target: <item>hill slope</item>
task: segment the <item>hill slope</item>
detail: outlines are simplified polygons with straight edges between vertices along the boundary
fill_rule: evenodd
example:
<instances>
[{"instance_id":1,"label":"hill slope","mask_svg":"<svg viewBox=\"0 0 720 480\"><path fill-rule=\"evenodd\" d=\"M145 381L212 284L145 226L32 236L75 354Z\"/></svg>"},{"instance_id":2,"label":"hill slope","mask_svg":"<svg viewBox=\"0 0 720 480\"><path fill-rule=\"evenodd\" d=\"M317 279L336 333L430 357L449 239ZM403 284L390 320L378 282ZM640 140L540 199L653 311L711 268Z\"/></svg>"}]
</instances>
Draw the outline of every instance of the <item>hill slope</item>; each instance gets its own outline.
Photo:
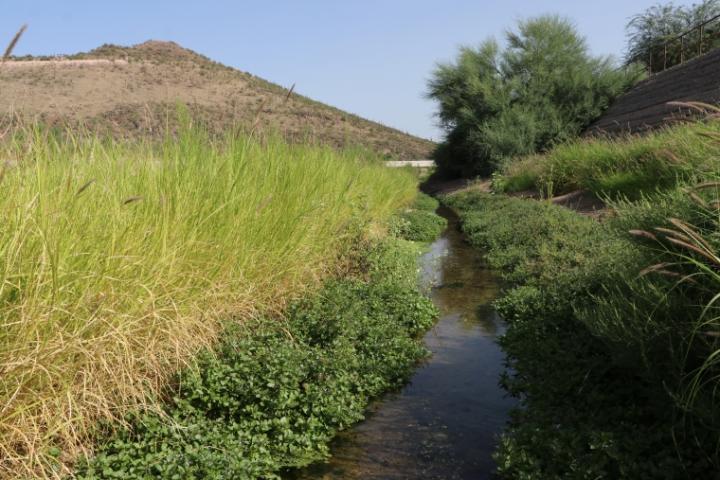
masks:
<instances>
[{"instance_id":1,"label":"hill slope","mask_svg":"<svg viewBox=\"0 0 720 480\"><path fill-rule=\"evenodd\" d=\"M342 111L296 94L289 95L286 89L249 74L220 64L171 42L149 41L132 47L105 45L89 52L59 58L43 57L24 57L0 65L0 112L6 119L17 114L26 117L37 117L50 124L79 124L125 136L157 132L174 114L175 105L179 102L189 105L194 115L206 121L212 129L221 130L235 124L251 127L257 120L260 128L271 126L278 129L291 140L311 139L334 146L361 145L395 159L427 158L433 147L433 143Z\"/></svg>"}]
</instances>

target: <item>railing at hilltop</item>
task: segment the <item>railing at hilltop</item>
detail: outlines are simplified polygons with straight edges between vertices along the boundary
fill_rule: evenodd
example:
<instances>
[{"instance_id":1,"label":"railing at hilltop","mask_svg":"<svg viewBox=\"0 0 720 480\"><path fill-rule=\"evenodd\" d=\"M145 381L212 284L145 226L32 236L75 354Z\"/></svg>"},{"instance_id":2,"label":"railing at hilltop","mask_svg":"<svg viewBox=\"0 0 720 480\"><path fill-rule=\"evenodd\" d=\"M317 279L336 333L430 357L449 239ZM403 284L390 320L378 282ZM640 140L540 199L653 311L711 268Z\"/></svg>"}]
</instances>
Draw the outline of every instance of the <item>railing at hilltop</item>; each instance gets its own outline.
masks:
<instances>
[{"instance_id":1,"label":"railing at hilltop","mask_svg":"<svg viewBox=\"0 0 720 480\"><path fill-rule=\"evenodd\" d=\"M684 32L666 39L650 49L648 66L651 73L658 73L708 52L720 46L720 15L717 15Z\"/></svg>"}]
</instances>

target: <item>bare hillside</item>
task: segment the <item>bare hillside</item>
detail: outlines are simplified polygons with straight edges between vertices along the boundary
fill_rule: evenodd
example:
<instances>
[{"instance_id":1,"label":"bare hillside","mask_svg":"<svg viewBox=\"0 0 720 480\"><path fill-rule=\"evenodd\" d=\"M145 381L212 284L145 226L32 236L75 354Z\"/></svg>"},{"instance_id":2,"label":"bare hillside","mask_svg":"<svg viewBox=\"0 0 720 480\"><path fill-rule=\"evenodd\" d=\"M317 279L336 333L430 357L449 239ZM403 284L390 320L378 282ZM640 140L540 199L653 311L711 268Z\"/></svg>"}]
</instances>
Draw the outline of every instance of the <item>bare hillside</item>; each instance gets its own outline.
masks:
<instances>
[{"instance_id":1,"label":"bare hillside","mask_svg":"<svg viewBox=\"0 0 720 480\"><path fill-rule=\"evenodd\" d=\"M0 111L6 119L13 117L36 118L52 125L81 125L123 136L153 133L175 118L176 105L180 103L188 105L194 116L203 120L213 129L219 131L234 125L252 127L257 122L257 128L276 128L292 140L312 140L336 146L362 145L395 159L427 158L433 146L431 142L361 118L296 94L289 95L286 89L249 74L220 64L171 42L149 41L133 47L105 45L92 51L60 58L52 57L18 58L0 65Z\"/></svg>"}]
</instances>

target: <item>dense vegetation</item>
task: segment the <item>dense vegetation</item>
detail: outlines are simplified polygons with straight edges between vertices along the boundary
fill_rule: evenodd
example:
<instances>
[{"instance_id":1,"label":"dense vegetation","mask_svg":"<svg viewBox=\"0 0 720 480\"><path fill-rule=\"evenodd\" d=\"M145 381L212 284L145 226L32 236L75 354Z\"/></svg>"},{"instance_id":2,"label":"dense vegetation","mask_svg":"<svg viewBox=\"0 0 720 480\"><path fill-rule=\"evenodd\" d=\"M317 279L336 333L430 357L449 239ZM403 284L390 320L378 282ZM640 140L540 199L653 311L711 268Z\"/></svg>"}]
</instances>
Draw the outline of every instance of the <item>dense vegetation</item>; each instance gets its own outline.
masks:
<instances>
[{"instance_id":1,"label":"dense vegetation","mask_svg":"<svg viewBox=\"0 0 720 480\"><path fill-rule=\"evenodd\" d=\"M368 400L386 390L401 385L417 361L427 354L417 337L434 321L436 311L430 300L419 293L417 287L417 246L410 241L388 238L363 247L359 257L364 267L355 276L328 282L320 292L291 306L284 320L259 320L228 328L216 353L203 353L195 368L184 371L179 377L164 415L149 414L131 419L131 428L121 431L78 471L78 477L88 479L205 478L276 478L275 472L283 468L302 466L328 455L327 443L337 431L361 419Z\"/></svg>"},{"instance_id":2,"label":"dense vegetation","mask_svg":"<svg viewBox=\"0 0 720 480\"><path fill-rule=\"evenodd\" d=\"M720 121L712 120L706 122L681 125L660 130L640 136L582 139L561 145L544 154L515 159L506 163L492 181L497 191L512 192L534 188L548 196L565 193L579 189L589 190L600 196L638 198L643 194L653 193L657 188L671 188L680 182L696 180L717 171L720 165Z\"/></svg>"},{"instance_id":3,"label":"dense vegetation","mask_svg":"<svg viewBox=\"0 0 720 480\"><path fill-rule=\"evenodd\" d=\"M432 241L439 236L442 231L447 227L447 220L435 214L435 210L439 207L439 202L435 199L425 194L421 193L410 208L408 208L391 218L389 227L391 232L398 237L417 242L428 242Z\"/></svg>"},{"instance_id":4,"label":"dense vegetation","mask_svg":"<svg viewBox=\"0 0 720 480\"><path fill-rule=\"evenodd\" d=\"M508 356L510 370L504 381L506 388L521 399L521 408L515 411L497 454L499 471L505 478L542 479L570 478L647 479L714 478L720 466L720 421L718 417L719 329L716 302L720 221L714 208L720 195L717 183L704 184L690 194L677 189L637 203L621 202L613 205L615 215L602 223L547 203L468 192L446 198L461 213L464 228L473 243L487 250L489 263L504 276L508 287L496 307L510 325L501 343Z\"/></svg>"},{"instance_id":5,"label":"dense vegetation","mask_svg":"<svg viewBox=\"0 0 720 480\"><path fill-rule=\"evenodd\" d=\"M557 68L559 81L532 68L566 51L554 43L548 24L561 30L570 51L579 54L572 29L563 29L557 19L545 19L544 27L529 31L524 23L503 53L491 42L477 50L464 49L456 65L440 66L431 84L431 96L441 102L440 116L449 134L439 153L440 167L466 175L487 174L498 168L491 183L495 192L514 192L532 189L547 197L584 189L608 200L608 212L600 222L548 203L468 191L446 197L445 201L459 212L470 241L487 252L488 262L504 276L506 290L495 306L510 326L501 341L509 366L502 384L521 400L496 452L499 475L509 479L646 479L717 478L720 467L720 317L717 309L720 262L720 176L720 124L714 107L688 103L688 107L712 113L702 122L671 127L639 137L576 139L584 122L601 111L604 102L636 79L631 72L603 78L602 71L589 76L611 80L600 96L571 95L574 77L571 66ZM685 8L657 6L634 18L628 26L630 47L628 65L647 60L659 35L673 35L720 11L715 0ZM516 78L507 75L509 58L536 60ZM555 92L565 92L567 103L553 101ZM592 92L593 82L581 82L585 92ZM575 56L579 66L594 60ZM543 55L520 55L524 48ZM510 89L500 88L507 77ZM565 112L573 121L563 122Z\"/></svg>"},{"instance_id":6,"label":"dense vegetation","mask_svg":"<svg viewBox=\"0 0 720 480\"><path fill-rule=\"evenodd\" d=\"M99 420L116 421L130 411L157 406L173 372L190 365L197 352L213 345L231 321L241 324L261 312L272 315L348 263L347 252L368 230L369 223L384 221L416 195L416 181L410 173L386 168L365 153L283 143L277 139L232 134L220 139L188 126L161 144L105 141L91 136L53 135L41 129L20 131L0 145L0 225L0 405L0 475L12 478L59 473L82 451ZM283 354L288 360L316 354L287 347ZM264 350L251 340L235 339L222 348L242 346ZM264 325L264 334L278 343L278 331ZM184 383L201 389L201 378ZM203 356L208 369L216 361ZM252 353L236 352L239 361ZM379 291L366 294L378 301ZM308 360L307 368L322 368ZM266 375L276 374L268 364ZM287 375L304 375L299 369Z\"/></svg>"},{"instance_id":7,"label":"dense vegetation","mask_svg":"<svg viewBox=\"0 0 720 480\"><path fill-rule=\"evenodd\" d=\"M690 30L720 14L720 0L704 0L697 4L677 6L671 2L652 6L643 12L632 17L627 26L628 42L626 60L627 64L642 63L652 71L659 71L672 66L697 55L701 49L700 41L702 44L702 51L706 52L718 46L719 23L708 24L701 37L699 31L687 36L682 42L675 37Z\"/></svg>"},{"instance_id":8,"label":"dense vegetation","mask_svg":"<svg viewBox=\"0 0 720 480\"><path fill-rule=\"evenodd\" d=\"M439 119L447 134L446 140L438 147L435 156L441 173L467 176L491 173L504 159L543 151L558 143L574 138L609 105L611 101L643 76L642 70L633 66L617 70L610 58L593 57L588 50L587 44L569 21L555 16L544 16L520 22L517 30L507 34L507 47L503 50L494 39L483 42L478 48L463 47L455 63L438 65L430 81L428 96L439 103Z\"/></svg>"}]
</instances>

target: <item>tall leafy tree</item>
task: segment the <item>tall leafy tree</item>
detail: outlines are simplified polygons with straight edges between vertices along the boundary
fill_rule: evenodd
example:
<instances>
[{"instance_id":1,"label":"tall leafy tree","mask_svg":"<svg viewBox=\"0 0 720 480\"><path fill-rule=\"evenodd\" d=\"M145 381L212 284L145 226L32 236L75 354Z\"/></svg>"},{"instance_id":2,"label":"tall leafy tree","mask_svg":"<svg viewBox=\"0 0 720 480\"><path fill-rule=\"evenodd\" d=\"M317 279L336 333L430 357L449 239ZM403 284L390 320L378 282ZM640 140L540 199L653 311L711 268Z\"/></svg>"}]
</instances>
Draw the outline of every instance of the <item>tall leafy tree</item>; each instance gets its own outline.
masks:
<instances>
[{"instance_id":1,"label":"tall leafy tree","mask_svg":"<svg viewBox=\"0 0 720 480\"><path fill-rule=\"evenodd\" d=\"M561 17L549 15L520 22L516 30L506 33L506 48L501 48L495 40L489 39L476 48L462 47L455 62L438 65L429 82L428 96L438 102L440 123L447 133L446 140L437 148L436 157L441 169L449 173L467 175L488 174L506 158L542 151L557 143L575 136L607 107L611 100L640 78L642 74L638 68L616 69L610 57L591 57L586 43L569 21Z\"/></svg>"},{"instance_id":2,"label":"tall leafy tree","mask_svg":"<svg viewBox=\"0 0 720 480\"><path fill-rule=\"evenodd\" d=\"M718 46L718 25L708 25L701 38L699 32L688 35L683 44L678 40L669 41L681 33L688 31L714 17L720 15L720 0L705 0L700 3L687 6L676 6L673 2L652 6L643 12L632 17L627 26L627 52L626 59L628 63L641 62L653 71L661 70L679 63L681 58L681 49L684 49L685 58L695 55L700 49L699 41L703 41L703 52ZM667 43L667 52L664 50Z\"/></svg>"}]
</instances>

